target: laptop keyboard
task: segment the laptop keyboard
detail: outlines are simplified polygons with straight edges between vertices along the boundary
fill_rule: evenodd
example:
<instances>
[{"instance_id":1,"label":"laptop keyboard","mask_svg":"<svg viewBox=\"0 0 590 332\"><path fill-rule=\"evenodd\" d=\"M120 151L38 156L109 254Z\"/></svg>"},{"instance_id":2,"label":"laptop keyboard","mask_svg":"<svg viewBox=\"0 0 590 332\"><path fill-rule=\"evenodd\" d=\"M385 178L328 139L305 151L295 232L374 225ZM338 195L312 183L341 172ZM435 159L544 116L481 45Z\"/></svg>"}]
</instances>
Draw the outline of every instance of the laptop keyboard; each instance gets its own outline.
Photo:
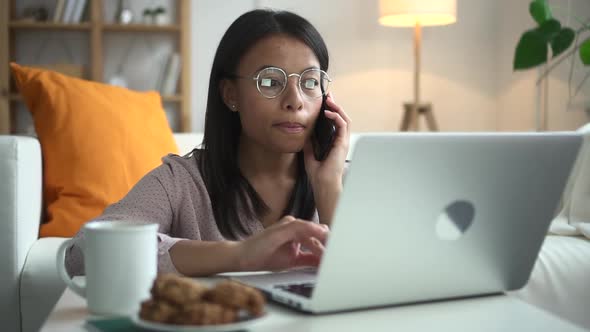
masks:
<instances>
[{"instance_id":1,"label":"laptop keyboard","mask_svg":"<svg viewBox=\"0 0 590 332\"><path fill-rule=\"evenodd\" d=\"M293 284L277 285L273 287L277 288L293 293L303 296L310 299L315 285L315 283L296 283L298 284Z\"/></svg>"}]
</instances>

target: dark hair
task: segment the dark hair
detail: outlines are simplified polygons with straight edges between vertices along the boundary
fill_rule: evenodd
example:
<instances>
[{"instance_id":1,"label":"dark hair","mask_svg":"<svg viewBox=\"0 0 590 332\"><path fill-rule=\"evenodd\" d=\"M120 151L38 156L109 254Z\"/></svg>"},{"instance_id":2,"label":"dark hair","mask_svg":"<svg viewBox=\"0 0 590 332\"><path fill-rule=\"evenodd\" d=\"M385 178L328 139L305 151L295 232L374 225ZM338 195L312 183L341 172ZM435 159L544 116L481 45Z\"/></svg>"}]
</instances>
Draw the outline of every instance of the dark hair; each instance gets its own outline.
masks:
<instances>
[{"instance_id":1,"label":"dark hair","mask_svg":"<svg viewBox=\"0 0 590 332\"><path fill-rule=\"evenodd\" d=\"M320 64L321 69L327 71L329 62L327 47L318 31L305 19L291 12L257 9L241 15L228 29L222 38L216 52L210 77L205 119L204 137L199 160L200 169L211 200L214 216L218 227L223 237L237 239L239 232L247 236L248 232L238 213L239 208L244 210L247 218L259 218L268 213L268 207L239 170L237 156L241 125L239 115L228 108L223 101L220 89L220 82L224 79L231 79L235 74L241 59L252 46L263 38L278 34L284 34L302 41L314 52ZM298 172L296 184L284 214L291 214L298 218L307 219L311 218L315 210L315 202L303 162L303 155L300 151L297 156Z\"/></svg>"}]
</instances>

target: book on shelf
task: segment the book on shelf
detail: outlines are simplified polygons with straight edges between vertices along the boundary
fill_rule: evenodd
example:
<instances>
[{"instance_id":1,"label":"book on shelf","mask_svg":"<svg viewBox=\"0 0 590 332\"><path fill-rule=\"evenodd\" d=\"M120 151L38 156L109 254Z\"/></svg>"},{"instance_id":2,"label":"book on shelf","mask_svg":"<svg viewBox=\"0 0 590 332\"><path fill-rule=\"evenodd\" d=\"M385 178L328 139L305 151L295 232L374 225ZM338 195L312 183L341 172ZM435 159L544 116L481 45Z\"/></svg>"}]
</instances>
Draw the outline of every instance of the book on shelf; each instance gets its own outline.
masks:
<instances>
[{"instance_id":1,"label":"book on shelf","mask_svg":"<svg viewBox=\"0 0 590 332\"><path fill-rule=\"evenodd\" d=\"M176 93L178 81L180 76L181 66L181 61L180 56L177 52L172 52L169 56L163 69L161 72L158 82L157 90L164 96L173 95Z\"/></svg>"},{"instance_id":2,"label":"book on shelf","mask_svg":"<svg viewBox=\"0 0 590 332\"><path fill-rule=\"evenodd\" d=\"M74 0L76 1L76 5L74 11L74 12L71 23L80 23L87 3L87 0Z\"/></svg>"},{"instance_id":3,"label":"book on shelf","mask_svg":"<svg viewBox=\"0 0 590 332\"><path fill-rule=\"evenodd\" d=\"M173 107L167 106L169 107L164 107L165 116L166 116L169 125L173 132L177 132L180 131L179 120L177 110Z\"/></svg>"},{"instance_id":4,"label":"book on shelf","mask_svg":"<svg viewBox=\"0 0 590 332\"><path fill-rule=\"evenodd\" d=\"M54 23L80 23L81 21L88 3L88 0L57 0L56 6L53 19Z\"/></svg>"},{"instance_id":5,"label":"book on shelf","mask_svg":"<svg viewBox=\"0 0 590 332\"><path fill-rule=\"evenodd\" d=\"M71 63L63 63L41 64L36 64L30 63L32 64L27 64L28 66L58 72L65 75L78 78L85 78L84 71L85 69L83 65Z\"/></svg>"},{"instance_id":6,"label":"book on shelf","mask_svg":"<svg viewBox=\"0 0 590 332\"><path fill-rule=\"evenodd\" d=\"M76 0L66 0L66 4L65 4L61 22L64 23L70 23L70 21L73 15L73 13L75 9L76 4Z\"/></svg>"},{"instance_id":7,"label":"book on shelf","mask_svg":"<svg viewBox=\"0 0 590 332\"><path fill-rule=\"evenodd\" d=\"M62 20L64 9L65 4L66 0L57 0L56 5L54 12L53 21L55 23L60 23Z\"/></svg>"}]
</instances>

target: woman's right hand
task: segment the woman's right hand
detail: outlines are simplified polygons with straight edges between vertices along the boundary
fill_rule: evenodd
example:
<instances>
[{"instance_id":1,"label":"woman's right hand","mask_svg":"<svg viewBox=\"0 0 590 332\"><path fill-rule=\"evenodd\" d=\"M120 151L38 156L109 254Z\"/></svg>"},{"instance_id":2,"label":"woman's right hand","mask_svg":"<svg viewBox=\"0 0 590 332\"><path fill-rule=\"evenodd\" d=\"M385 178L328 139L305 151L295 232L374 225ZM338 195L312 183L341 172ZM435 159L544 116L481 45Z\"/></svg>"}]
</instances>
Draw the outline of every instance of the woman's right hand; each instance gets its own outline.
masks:
<instances>
[{"instance_id":1,"label":"woman's right hand","mask_svg":"<svg viewBox=\"0 0 590 332\"><path fill-rule=\"evenodd\" d=\"M320 262L324 249L324 244L327 238L329 231L327 226L306 221L289 216L285 216L280 221L266 229L262 232L254 235L240 242L238 246L240 261L240 270L245 271L253 271L262 270L275 271L304 266L318 266ZM302 250L303 245L307 250Z\"/></svg>"}]
</instances>

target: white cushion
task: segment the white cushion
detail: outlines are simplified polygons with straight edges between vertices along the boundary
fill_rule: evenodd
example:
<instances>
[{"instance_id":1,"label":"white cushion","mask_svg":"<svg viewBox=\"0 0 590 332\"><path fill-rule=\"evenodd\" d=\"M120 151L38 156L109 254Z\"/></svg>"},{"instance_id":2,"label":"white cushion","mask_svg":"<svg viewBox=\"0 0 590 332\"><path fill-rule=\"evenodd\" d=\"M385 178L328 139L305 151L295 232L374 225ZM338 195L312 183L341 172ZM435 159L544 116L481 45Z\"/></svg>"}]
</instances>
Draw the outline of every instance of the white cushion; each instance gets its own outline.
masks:
<instances>
[{"instance_id":1,"label":"white cushion","mask_svg":"<svg viewBox=\"0 0 590 332\"><path fill-rule=\"evenodd\" d=\"M583 235L590 239L590 141L590 123L577 130L584 135L584 140L579 152L578 157L573 168L568 180L562 199L560 211L553 221L550 227L550 233L562 235Z\"/></svg>"},{"instance_id":2,"label":"white cushion","mask_svg":"<svg viewBox=\"0 0 590 332\"><path fill-rule=\"evenodd\" d=\"M174 135L177 145L179 149L179 155L183 155L191 151L202 143L203 133L175 133Z\"/></svg>"},{"instance_id":3,"label":"white cushion","mask_svg":"<svg viewBox=\"0 0 590 332\"><path fill-rule=\"evenodd\" d=\"M590 289L589 285L590 275L590 240L583 237L575 237L550 235L546 238L534 267L530 280L524 288L512 294L532 304L562 317L590 330L590 317L589 313L590 301Z\"/></svg>"}]
</instances>

